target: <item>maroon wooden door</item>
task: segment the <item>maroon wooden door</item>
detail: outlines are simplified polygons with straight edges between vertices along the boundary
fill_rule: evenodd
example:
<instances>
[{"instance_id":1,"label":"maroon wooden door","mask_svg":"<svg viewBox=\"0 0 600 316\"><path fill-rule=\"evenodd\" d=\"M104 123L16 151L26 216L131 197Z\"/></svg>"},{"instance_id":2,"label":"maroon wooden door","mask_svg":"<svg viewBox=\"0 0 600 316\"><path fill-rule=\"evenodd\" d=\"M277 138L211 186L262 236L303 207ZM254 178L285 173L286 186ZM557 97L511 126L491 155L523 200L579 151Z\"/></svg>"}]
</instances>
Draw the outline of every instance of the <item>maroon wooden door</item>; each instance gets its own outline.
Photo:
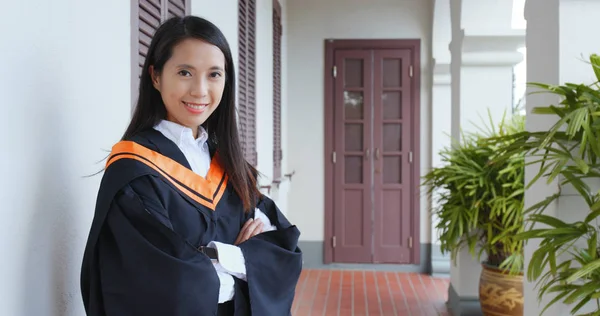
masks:
<instances>
[{"instance_id":1,"label":"maroon wooden door","mask_svg":"<svg viewBox=\"0 0 600 316\"><path fill-rule=\"evenodd\" d=\"M333 159L335 164L334 191L334 199L336 204L334 226L335 236L334 261L342 262L368 263L372 261L372 177L370 156L372 119L372 87L371 52L360 50L343 50L336 52L335 57L337 68L335 87L335 130L334 155Z\"/></svg>"},{"instance_id":2,"label":"maroon wooden door","mask_svg":"<svg viewBox=\"0 0 600 316\"><path fill-rule=\"evenodd\" d=\"M378 50L373 52L374 78L374 131L373 144L375 153L374 170L374 242L373 261L377 263L409 263L411 242L411 215L409 187L411 173L410 168L411 157L410 146L411 123L410 116L411 105L410 69L410 50Z\"/></svg>"},{"instance_id":3,"label":"maroon wooden door","mask_svg":"<svg viewBox=\"0 0 600 316\"><path fill-rule=\"evenodd\" d=\"M374 49L344 50L335 50L334 85L334 111L333 160L334 164L333 195L333 261L348 263L410 263L410 249L412 245L412 234L409 184L411 179L410 164L411 157L411 90L410 81L411 50Z\"/></svg>"}]
</instances>

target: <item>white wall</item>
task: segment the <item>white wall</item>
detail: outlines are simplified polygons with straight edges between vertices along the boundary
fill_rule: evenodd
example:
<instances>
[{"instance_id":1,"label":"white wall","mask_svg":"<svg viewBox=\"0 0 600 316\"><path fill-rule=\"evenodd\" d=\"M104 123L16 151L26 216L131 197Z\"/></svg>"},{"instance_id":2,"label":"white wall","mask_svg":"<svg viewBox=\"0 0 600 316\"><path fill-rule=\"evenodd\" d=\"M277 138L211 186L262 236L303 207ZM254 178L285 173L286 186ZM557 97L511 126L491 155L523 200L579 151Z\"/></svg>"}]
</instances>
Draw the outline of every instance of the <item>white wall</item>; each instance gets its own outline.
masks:
<instances>
[{"instance_id":1,"label":"white wall","mask_svg":"<svg viewBox=\"0 0 600 316\"><path fill-rule=\"evenodd\" d=\"M475 35L484 34L489 35L512 33L513 9L514 4L512 0L462 0L462 25L467 35Z\"/></svg>"},{"instance_id":2,"label":"white wall","mask_svg":"<svg viewBox=\"0 0 600 316\"><path fill-rule=\"evenodd\" d=\"M430 102L431 76L430 71L433 6L432 1L420 0L376 0L371 1L353 0L306 0L304 1L288 1L288 100L289 104L287 126L289 132L287 140L288 146L287 156L289 168L296 171L292 183L294 187L289 196L289 217L302 229L302 240L321 241L324 237L324 67L324 40L328 38L346 39L395 38L400 39L421 38L421 63L421 175L430 167ZM424 194L421 200L421 242L429 242L430 221L427 210L427 202Z\"/></svg>"},{"instance_id":3,"label":"white wall","mask_svg":"<svg viewBox=\"0 0 600 316\"><path fill-rule=\"evenodd\" d=\"M432 33L432 56L435 60L437 64L449 64L451 60L451 56L449 48L449 45L452 39L450 4L450 0L435 0L434 9L434 17Z\"/></svg>"},{"instance_id":4,"label":"white wall","mask_svg":"<svg viewBox=\"0 0 600 316\"><path fill-rule=\"evenodd\" d=\"M279 0L282 12L282 24L281 55L281 81L281 121L281 143L283 155L283 159L281 165L283 175L290 173L294 171L289 166L289 145L287 141L288 139L289 127L287 123L289 120L288 81L289 74L288 69L288 42L289 42L287 10L288 0ZM289 193L292 189L294 178L291 180L284 177L284 181L281 183L276 201L283 213L287 215L289 212Z\"/></svg>"},{"instance_id":5,"label":"white wall","mask_svg":"<svg viewBox=\"0 0 600 316\"><path fill-rule=\"evenodd\" d=\"M461 77L461 110L460 127L466 132L477 132L481 129L490 128L496 128L501 121L504 114L506 121L510 118L511 114L512 96L512 66L489 66L471 67L463 65ZM494 126L490 126L490 119L489 114L491 116ZM486 80L481 80L481 78L486 78Z\"/></svg>"},{"instance_id":6,"label":"white wall","mask_svg":"<svg viewBox=\"0 0 600 316\"><path fill-rule=\"evenodd\" d=\"M257 142L258 162L258 169L264 174L263 183L271 181L273 174L273 32L272 13L273 9L272 0L259 0L256 2L257 26L256 32L257 48L257 62L256 66L257 94L257 139L261 140Z\"/></svg>"},{"instance_id":7,"label":"white wall","mask_svg":"<svg viewBox=\"0 0 600 316\"><path fill-rule=\"evenodd\" d=\"M0 34L2 69L0 73L0 91L3 114L0 119L0 147L3 153L0 157L0 199L4 205L0 208L0 248L3 254L0 263L0 315L84 315L79 284L81 259L93 213L100 176L83 178L103 168L102 163L96 163L104 158L114 142L118 141L128 122L130 110L130 5L128 1L109 0L92 3L72 0L49 1L10 1L3 4L3 12L11 12L0 19Z\"/></svg>"}]
</instances>

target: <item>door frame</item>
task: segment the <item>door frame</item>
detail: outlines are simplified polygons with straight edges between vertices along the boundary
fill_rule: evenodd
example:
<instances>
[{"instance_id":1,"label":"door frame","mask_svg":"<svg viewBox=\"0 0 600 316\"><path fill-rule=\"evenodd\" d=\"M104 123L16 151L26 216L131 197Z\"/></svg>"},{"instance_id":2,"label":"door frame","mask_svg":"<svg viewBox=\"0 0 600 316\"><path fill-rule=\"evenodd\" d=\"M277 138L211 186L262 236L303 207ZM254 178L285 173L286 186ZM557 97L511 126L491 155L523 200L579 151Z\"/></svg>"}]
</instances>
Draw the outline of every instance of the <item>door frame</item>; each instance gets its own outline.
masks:
<instances>
[{"instance_id":1,"label":"door frame","mask_svg":"<svg viewBox=\"0 0 600 316\"><path fill-rule=\"evenodd\" d=\"M410 189L412 216L411 220L413 228L413 246L410 261L414 264L420 264L420 218L421 214L420 205L420 127L421 112L420 93L421 71L420 62L421 40L417 39L326 39L325 43L324 94L324 129L325 133L324 150L325 191L324 198L325 217L324 222L324 264L333 263L334 202L334 167L332 161L332 156L334 145L334 127L332 123L334 118L334 82L332 73L335 61L335 50L340 49L410 49L413 62L413 70L411 94L411 99L415 109L412 113L413 127L414 132L411 138L411 147L413 151L413 166L411 173Z\"/></svg>"}]
</instances>

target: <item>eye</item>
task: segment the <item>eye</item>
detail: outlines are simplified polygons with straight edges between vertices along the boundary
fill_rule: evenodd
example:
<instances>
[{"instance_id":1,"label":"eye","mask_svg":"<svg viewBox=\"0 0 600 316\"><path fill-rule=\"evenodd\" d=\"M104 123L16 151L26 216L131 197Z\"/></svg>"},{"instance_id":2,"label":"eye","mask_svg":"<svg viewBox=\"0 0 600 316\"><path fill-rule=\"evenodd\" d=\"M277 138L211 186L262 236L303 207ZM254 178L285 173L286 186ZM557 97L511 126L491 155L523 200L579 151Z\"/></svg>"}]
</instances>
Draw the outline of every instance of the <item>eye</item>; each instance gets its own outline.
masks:
<instances>
[{"instance_id":1,"label":"eye","mask_svg":"<svg viewBox=\"0 0 600 316\"><path fill-rule=\"evenodd\" d=\"M191 73L187 70L182 70L178 72L179 75L189 77L187 76L191 76Z\"/></svg>"},{"instance_id":2,"label":"eye","mask_svg":"<svg viewBox=\"0 0 600 316\"><path fill-rule=\"evenodd\" d=\"M222 77L222 73L220 72L212 72L210 75L211 78L218 78Z\"/></svg>"}]
</instances>

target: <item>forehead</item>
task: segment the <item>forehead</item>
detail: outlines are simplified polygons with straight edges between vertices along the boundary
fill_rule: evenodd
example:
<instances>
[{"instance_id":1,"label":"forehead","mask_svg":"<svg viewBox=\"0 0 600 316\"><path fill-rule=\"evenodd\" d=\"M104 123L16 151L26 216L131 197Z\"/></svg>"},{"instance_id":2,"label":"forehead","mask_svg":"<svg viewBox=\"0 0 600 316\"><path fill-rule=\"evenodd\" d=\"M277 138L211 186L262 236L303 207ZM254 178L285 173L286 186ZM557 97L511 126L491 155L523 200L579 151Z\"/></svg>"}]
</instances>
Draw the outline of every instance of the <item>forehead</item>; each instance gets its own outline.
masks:
<instances>
[{"instance_id":1,"label":"forehead","mask_svg":"<svg viewBox=\"0 0 600 316\"><path fill-rule=\"evenodd\" d=\"M225 63L225 57L221 50L216 46L199 39L186 39L174 46L171 58L168 62L175 64L185 63L194 66L205 66L209 67L218 66L224 67Z\"/></svg>"}]
</instances>

